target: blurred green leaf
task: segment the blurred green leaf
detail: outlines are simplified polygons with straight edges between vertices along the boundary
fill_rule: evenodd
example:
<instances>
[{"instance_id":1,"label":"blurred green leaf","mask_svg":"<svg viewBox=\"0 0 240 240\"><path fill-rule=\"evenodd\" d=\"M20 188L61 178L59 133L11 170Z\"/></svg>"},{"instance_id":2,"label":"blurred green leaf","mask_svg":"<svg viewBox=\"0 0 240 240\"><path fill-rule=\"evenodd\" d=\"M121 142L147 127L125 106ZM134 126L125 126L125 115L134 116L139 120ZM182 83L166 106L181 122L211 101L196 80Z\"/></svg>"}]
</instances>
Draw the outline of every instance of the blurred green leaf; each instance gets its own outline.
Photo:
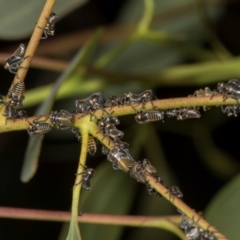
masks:
<instances>
[{"instance_id":1,"label":"blurred green leaf","mask_svg":"<svg viewBox=\"0 0 240 240\"><path fill-rule=\"evenodd\" d=\"M214 197L210 203L205 211L205 215L206 219L220 231L230 240L239 240L240 232L239 224L240 220L240 210L239 206L240 198L240 175L238 175L221 189Z\"/></svg>"},{"instance_id":2,"label":"blurred green leaf","mask_svg":"<svg viewBox=\"0 0 240 240\"><path fill-rule=\"evenodd\" d=\"M81 240L81 236L79 236L78 231L78 225L72 224L70 224L70 228L68 232L68 236L67 236L66 240Z\"/></svg>"},{"instance_id":3,"label":"blurred green leaf","mask_svg":"<svg viewBox=\"0 0 240 240\"><path fill-rule=\"evenodd\" d=\"M48 96L46 100L41 104L34 115L39 115L48 114L51 110L57 93L60 87L63 83L66 80L75 73L78 68L79 67L89 62L90 58L92 55L98 43L102 33L102 30L98 30L79 52L76 55L68 67L59 78L53 85L51 91ZM21 175L21 181L28 182L33 176L37 169L38 164L38 160L39 154L43 139L43 136L37 136L33 138L30 138L28 144L25 156L22 170Z\"/></svg>"},{"instance_id":4,"label":"blurred green leaf","mask_svg":"<svg viewBox=\"0 0 240 240\"><path fill-rule=\"evenodd\" d=\"M14 40L24 38L29 36L33 30L35 26L39 16L46 1L28 0L23 0L19 1L13 0L2 0L0 3L0 39L9 40L9 39ZM54 10L59 16L59 18L69 13L74 10L88 1L89 0L67 0L69 1L61 0L57 0L55 6Z\"/></svg>"}]
</instances>

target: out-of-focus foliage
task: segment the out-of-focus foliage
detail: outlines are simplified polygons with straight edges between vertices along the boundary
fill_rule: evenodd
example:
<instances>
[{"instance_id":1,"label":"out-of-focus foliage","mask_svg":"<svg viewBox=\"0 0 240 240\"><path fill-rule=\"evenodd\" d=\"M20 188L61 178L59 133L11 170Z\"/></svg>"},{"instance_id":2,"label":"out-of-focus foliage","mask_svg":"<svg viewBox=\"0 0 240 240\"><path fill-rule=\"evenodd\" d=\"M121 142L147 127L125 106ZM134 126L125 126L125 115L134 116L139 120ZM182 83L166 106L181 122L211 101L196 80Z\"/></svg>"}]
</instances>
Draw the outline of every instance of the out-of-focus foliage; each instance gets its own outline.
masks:
<instances>
[{"instance_id":1,"label":"out-of-focus foliage","mask_svg":"<svg viewBox=\"0 0 240 240\"><path fill-rule=\"evenodd\" d=\"M15 1L17 0L0 0L0 40L15 40L24 38L30 35L33 30L35 26L39 16L46 1L41 1L35 0L31 1L27 0ZM69 1L61 0L57 0L54 11L58 14L60 18L68 14L75 9L80 6L87 2L89 0L67 0Z\"/></svg>"}]
</instances>

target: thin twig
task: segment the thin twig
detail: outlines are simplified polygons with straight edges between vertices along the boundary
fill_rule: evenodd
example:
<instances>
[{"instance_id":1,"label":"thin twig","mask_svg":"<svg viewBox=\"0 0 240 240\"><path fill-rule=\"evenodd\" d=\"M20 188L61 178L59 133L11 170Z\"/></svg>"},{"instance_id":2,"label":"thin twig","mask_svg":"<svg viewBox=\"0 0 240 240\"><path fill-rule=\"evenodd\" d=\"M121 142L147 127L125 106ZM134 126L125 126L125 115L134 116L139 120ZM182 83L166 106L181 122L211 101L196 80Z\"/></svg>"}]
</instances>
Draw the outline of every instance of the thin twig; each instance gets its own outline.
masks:
<instances>
[{"instance_id":1,"label":"thin twig","mask_svg":"<svg viewBox=\"0 0 240 240\"><path fill-rule=\"evenodd\" d=\"M13 81L12 85L10 89L11 90L15 83L22 81L24 81L25 78L31 63L31 61L34 55L39 43L42 36L44 30L46 26L51 13L55 4L56 0L46 0L46 2L38 21L32 35L28 45L24 56L24 60L21 64Z\"/></svg>"}]
</instances>

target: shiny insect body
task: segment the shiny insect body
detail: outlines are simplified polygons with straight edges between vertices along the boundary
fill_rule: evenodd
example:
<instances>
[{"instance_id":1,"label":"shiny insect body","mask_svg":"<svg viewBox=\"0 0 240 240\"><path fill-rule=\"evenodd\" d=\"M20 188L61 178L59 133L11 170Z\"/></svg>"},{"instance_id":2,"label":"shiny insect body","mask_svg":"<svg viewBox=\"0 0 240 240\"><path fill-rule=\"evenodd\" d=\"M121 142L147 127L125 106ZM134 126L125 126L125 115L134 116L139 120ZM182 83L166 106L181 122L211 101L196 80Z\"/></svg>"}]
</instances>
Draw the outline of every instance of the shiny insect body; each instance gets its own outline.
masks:
<instances>
[{"instance_id":1,"label":"shiny insect body","mask_svg":"<svg viewBox=\"0 0 240 240\"><path fill-rule=\"evenodd\" d=\"M162 111L141 111L137 113L135 117L136 122L140 124L143 124L151 122L163 120L164 118L165 113Z\"/></svg>"},{"instance_id":2,"label":"shiny insect body","mask_svg":"<svg viewBox=\"0 0 240 240\"><path fill-rule=\"evenodd\" d=\"M110 151L106 146L102 145L102 154L107 155L108 155Z\"/></svg>"},{"instance_id":3,"label":"shiny insect body","mask_svg":"<svg viewBox=\"0 0 240 240\"><path fill-rule=\"evenodd\" d=\"M216 238L213 234L208 231L203 231L203 233L201 235L201 240L216 240Z\"/></svg>"},{"instance_id":4,"label":"shiny insect body","mask_svg":"<svg viewBox=\"0 0 240 240\"><path fill-rule=\"evenodd\" d=\"M142 104L142 108L144 109L146 103L149 102L153 105L151 106L154 107L152 100L157 99L154 95L153 96L152 90L147 90L139 94L134 94L130 92L124 95L122 101L124 104L128 104L132 106L134 104Z\"/></svg>"},{"instance_id":5,"label":"shiny insect body","mask_svg":"<svg viewBox=\"0 0 240 240\"><path fill-rule=\"evenodd\" d=\"M204 232L204 230L198 226L198 224L194 221L188 218L185 214L181 213L182 214L182 218L180 224L180 228L183 229L186 235L187 240L202 240L202 235Z\"/></svg>"},{"instance_id":6,"label":"shiny insect body","mask_svg":"<svg viewBox=\"0 0 240 240\"><path fill-rule=\"evenodd\" d=\"M60 112L54 111L52 111L49 118L50 118L50 122L58 129L65 130L71 128L73 119L73 114L72 114L65 110L61 110Z\"/></svg>"},{"instance_id":7,"label":"shiny insect body","mask_svg":"<svg viewBox=\"0 0 240 240\"><path fill-rule=\"evenodd\" d=\"M98 125L103 133L104 131L105 133L105 128L107 124L118 125L120 124L120 122L118 118L113 116L109 116L111 117L103 118L99 119L98 124Z\"/></svg>"},{"instance_id":8,"label":"shiny insect body","mask_svg":"<svg viewBox=\"0 0 240 240\"><path fill-rule=\"evenodd\" d=\"M216 91L211 91L209 87L205 87L204 89L200 89L195 91L192 96L191 94L189 97L210 97L211 100L215 94L216 96ZM205 111L210 109L210 107L204 106L203 105L203 110Z\"/></svg>"},{"instance_id":9,"label":"shiny insect body","mask_svg":"<svg viewBox=\"0 0 240 240\"><path fill-rule=\"evenodd\" d=\"M172 109L170 110L166 110L165 112L165 116L169 118L173 117L177 117L179 112L180 111L176 109Z\"/></svg>"},{"instance_id":10,"label":"shiny insect body","mask_svg":"<svg viewBox=\"0 0 240 240\"><path fill-rule=\"evenodd\" d=\"M225 83L218 83L217 87L217 91L221 94L223 95L223 101L224 101L229 97L230 97L238 101L238 100L240 97L240 81L237 79L232 79Z\"/></svg>"},{"instance_id":11,"label":"shiny insect body","mask_svg":"<svg viewBox=\"0 0 240 240\"><path fill-rule=\"evenodd\" d=\"M78 128L72 127L71 130L76 136L79 142L80 140L81 142L82 136Z\"/></svg>"},{"instance_id":12,"label":"shiny insect body","mask_svg":"<svg viewBox=\"0 0 240 240\"><path fill-rule=\"evenodd\" d=\"M8 103L5 107L4 114L2 115L6 117L6 122L9 119L24 118L28 117L27 116L27 115L26 111L22 110L17 111L14 107L9 104Z\"/></svg>"},{"instance_id":13,"label":"shiny insect body","mask_svg":"<svg viewBox=\"0 0 240 240\"><path fill-rule=\"evenodd\" d=\"M159 197L161 197L161 194L154 189L149 183L146 183L147 190L150 195L154 195L153 194ZM162 184L162 185L166 187L165 183L164 182L160 177L155 175L154 177L156 180L156 182L158 182Z\"/></svg>"},{"instance_id":14,"label":"shiny insect body","mask_svg":"<svg viewBox=\"0 0 240 240\"><path fill-rule=\"evenodd\" d=\"M201 116L200 112L195 108L183 108L185 109L180 109L177 116L177 120L182 120L194 118L200 118Z\"/></svg>"},{"instance_id":15,"label":"shiny insect body","mask_svg":"<svg viewBox=\"0 0 240 240\"><path fill-rule=\"evenodd\" d=\"M183 196L182 192L180 190L177 186L173 186L168 190L170 191L168 191L170 195L170 201L171 199L172 197L173 199L173 196L181 199Z\"/></svg>"},{"instance_id":16,"label":"shiny insect body","mask_svg":"<svg viewBox=\"0 0 240 240\"><path fill-rule=\"evenodd\" d=\"M102 93L98 92L99 93L94 93L89 97L85 99L81 100L77 100L75 101L76 109L75 113L86 113L84 114L90 113L91 115L91 120L92 118L92 112L96 110L101 109L104 113L105 111L104 106L105 100L102 95Z\"/></svg>"},{"instance_id":17,"label":"shiny insect body","mask_svg":"<svg viewBox=\"0 0 240 240\"><path fill-rule=\"evenodd\" d=\"M104 132L108 137L109 137L114 140L117 139L122 138L124 134L124 133L116 128L115 125L108 123L105 125Z\"/></svg>"},{"instance_id":18,"label":"shiny insect body","mask_svg":"<svg viewBox=\"0 0 240 240\"><path fill-rule=\"evenodd\" d=\"M156 170L151 164L149 160L147 159L145 159L141 162L135 162L135 163L130 172L130 176L134 178L139 182L144 183L144 184L148 182L147 181L145 177L145 174L147 174L155 176Z\"/></svg>"},{"instance_id":19,"label":"shiny insect body","mask_svg":"<svg viewBox=\"0 0 240 240\"><path fill-rule=\"evenodd\" d=\"M14 106L12 107L17 107L22 106L22 102L24 99L25 86L24 82L20 81L22 82L17 82L13 87L11 91L9 91L8 96L10 99L11 97L10 105Z\"/></svg>"},{"instance_id":20,"label":"shiny insect body","mask_svg":"<svg viewBox=\"0 0 240 240\"><path fill-rule=\"evenodd\" d=\"M93 136L89 135L88 140L88 153L93 156L93 154L94 156L97 150L97 146L95 138Z\"/></svg>"},{"instance_id":21,"label":"shiny insect body","mask_svg":"<svg viewBox=\"0 0 240 240\"><path fill-rule=\"evenodd\" d=\"M128 172L135 164L136 163L130 154L128 150L129 149L123 149L116 147L114 147L108 154L107 159L111 162L113 163L113 169L116 170L120 169L121 170L125 172Z\"/></svg>"},{"instance_id":22,"label":"shiny insect body","mask_svg":"<svg viewBox=\"0 0 240 240\"><path fill-rule=\"evenodd\" d=\"M47 39L49 35L50 36L54 36L55 32L55 23L58 16L56 13L52 12L48 20L48 22L43 32L44 36L40 38L43 39Z\"/></svg>"},{"instance_id":23,"label":"shiny insect body","mask_svg":"<svg viewBox=\"0 0 240 240\"><path fill-rule=\"evenodd\" d=\"M95 173L95 170L91 168L87 168L86 166L81 166L83 167L83 171L80 173L75 174L78 175L82 175L82 179L79 183L75 184L77 185L81 183L83 188L89 191L90 189L91 191L91 182L90 182L93 177Z\"/></svg>"},{"instance_id":24,"label":"shiny insect body","mask_svg":"<svg viewBox=\"0 0 240 240\"><path fill-rule=\"evenodd\" d=\"M116 106L120 107L123 103L122 102L122 98L115 96L110 96L106 101L104 104L105 107L111 107L112 110L112 107Z\"/></svg>"},{"instance_id":25,"label":"shiny insect body","mask_svg":"<svg viewBox=\"0 0 240 240\"><path fill-rule=\"evenodd\" d=\"M237 117L238 113L240 112L240 108L239 105L233 105L231 106L221 106L222 112L227 114L227 116L233 116Z\"/></svg>"},{"instance_id":26,"label":"shiny insect body","mask_svg":"<svg viewBox=\"0 0 240 240\"><path fill-rule=\"evenodd\" d=\"M193 94L193 96L198 97L205 97L203 96L208 97L212 97L214 93L215 92L211 91L209 87L205 87L204 89L200 89L195 91Z\"/></svg>"},{"instance_id":27,"label":"shiny insect body","mask_svg":"<svg viewBox=\"0 0 240 240\"><path fill-rule=\"evenodd\" d=\"M43 135L47 133L52 130L52 126L49 124L44 121L46 120L40 121L38 120L39 118L33 120L33 123L30 123L29 121L29 125L30 125L28 129L27 130L28 134L32 137L39 135Z\"/></svg>"},{"instance_id":28,"label":"shiny insect body","mask_svg":"<svg viewBox=\"0 0 240 240\"><path fill-rule=\"evenodd\" d=\"M119 139L118 138L114 139L114 146L121 149L128 149L129 148L129 144L127 142L123 142Z\"/></svg>"},{"instance_id":29,"label":"shiny insect body","mask_svg":"<svg viewBox=\"0 0 240 240\"><path fill-rule=\"evenodd\" d=\"M4 63L4 68L10 72L11 73L16 74L20 66L20 65L24 60L25 46L24 44L20 44L16 51L13 54L13 55L6 59Z\"/></svg>"}]
</instances>

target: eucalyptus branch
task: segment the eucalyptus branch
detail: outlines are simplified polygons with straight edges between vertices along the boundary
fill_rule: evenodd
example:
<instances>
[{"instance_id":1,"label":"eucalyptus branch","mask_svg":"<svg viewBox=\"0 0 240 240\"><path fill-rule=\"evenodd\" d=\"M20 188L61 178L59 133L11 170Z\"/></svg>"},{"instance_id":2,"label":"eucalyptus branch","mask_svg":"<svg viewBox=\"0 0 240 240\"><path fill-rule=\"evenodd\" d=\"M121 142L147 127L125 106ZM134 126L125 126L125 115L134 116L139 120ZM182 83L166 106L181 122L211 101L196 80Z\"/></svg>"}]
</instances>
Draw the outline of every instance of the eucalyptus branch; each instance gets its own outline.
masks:
<instances>
[{"instance_id":1,"label":"eucalyptus branch","mask_svg":"<svg viewBox=\"0 0 240 240\"><path fill-rule=\"evenodd\" d=\"M161 183L157 182L155 178L147 174L145 176L149 184L158 192L165 198L169 201L175 206L176 206L178 210L180 210L181 213L183 213L191 219L192 219L197 222L200 227L213 233L215 237L219 239L219 240L226 239L228 239L226 237L215 228L209 224L206 220L202 218L202 216L197 213L192 209L185 204L182 200L176 197L169 193L169 190L164 186Z\"/></svg>"},{"instance_id":2,"label":"eucalyptus branch","mask_svg":"<svg viewBox=\"0 0 240 240\"><path fill-rule=\"evenodd\" d=\"M235 99L229 98L224 101L222 95L218 95L210 99L210 97L192 97L174 98L157 100L151 101L156 109L164 110L171 109L187 107L220 106L225 105L236 105L237 103ZM36 117L32 116L25 119L20 119L10 120L12 119L7 120L7 124L5 125L5 117L0 117L0 132L5 132L19 130L26 130L29 126L28 122L32 122ZM113 116L122 116L132 114L136 114L136 111L141 111L142 109L141 103L136 105L130 106L125 105L121 107L116 106L104 109ZM92 128L89 128L90 120L90 114L79 113L74 115L73 126L77 127L81 125L79 121L84 121L89 131L93 136L98 138L99 134L94 134L94 126L91 124ZM95 118L99 119L103 117L108 115L101 110L94 111ZM152 103L147 103L144 110L152 110ZM50 116L46 115L39 119L46 119ZM52 125L49 119L46 122ZM87 124L85 121L89 122Z\"/></svg>"}]
</instances>

